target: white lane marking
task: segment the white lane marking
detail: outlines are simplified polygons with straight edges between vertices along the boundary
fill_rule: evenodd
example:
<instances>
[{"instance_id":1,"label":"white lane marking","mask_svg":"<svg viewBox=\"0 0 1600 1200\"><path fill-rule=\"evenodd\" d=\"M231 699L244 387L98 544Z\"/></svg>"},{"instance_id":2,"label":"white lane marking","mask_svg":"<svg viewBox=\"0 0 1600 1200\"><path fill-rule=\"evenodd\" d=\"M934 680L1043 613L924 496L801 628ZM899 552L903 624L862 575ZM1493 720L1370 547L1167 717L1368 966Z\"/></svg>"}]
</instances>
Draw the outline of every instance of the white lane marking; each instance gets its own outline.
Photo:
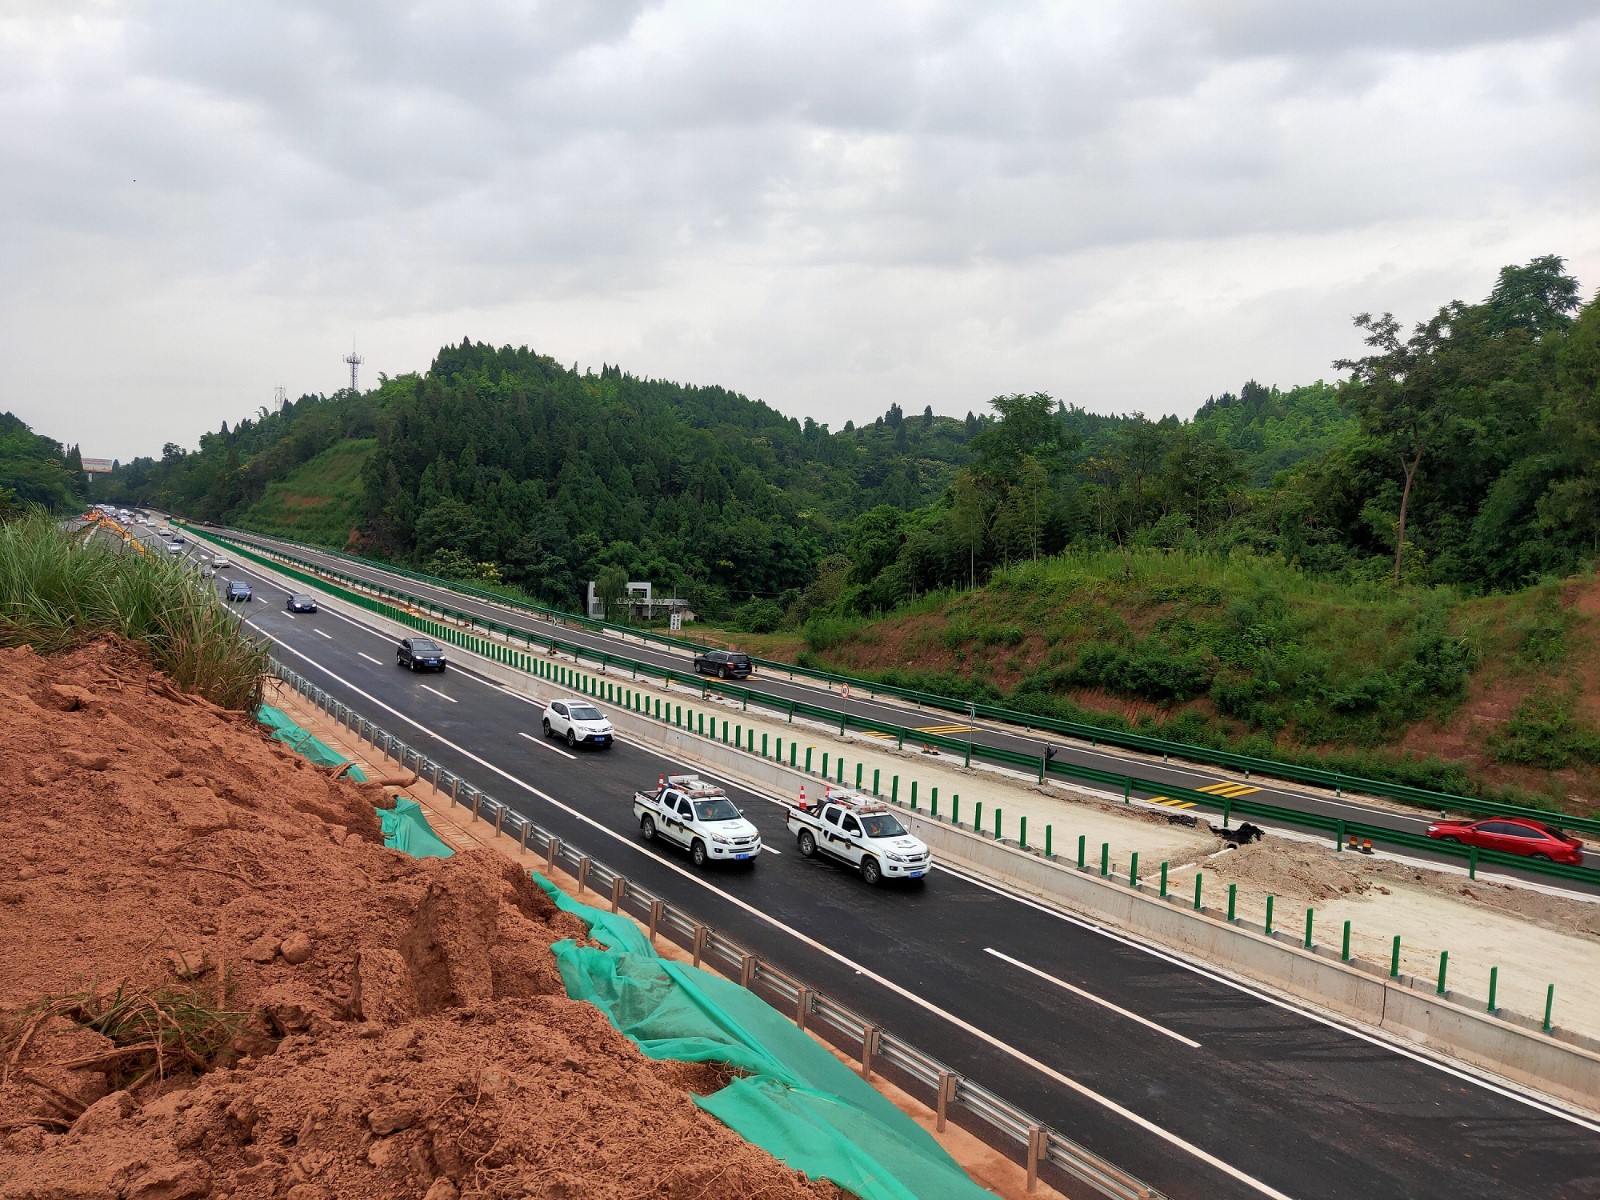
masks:
<instances>
[{"instance_id":1,"label":"white lane marking","mask_svg":"<svg viewBox=\"0 0 1600 1200\"><path fill-rule=\"evenodd\" d=\"M519 736L546 749L559 754L571 760L575 760L576 755L551 745L547 739L536 737L525 732L519 731Z\"/></svg>"},{"instance_id":2,"label":"white lane marking","mask_svg":"<svg viewBox=\"0 0 1600 1200\"><path fill-rule=\"evenodd\" d=\"M286 611L285 614L289 619L295 619L295 614L291 612Z\"/></svg>"},{"instance_id":3,"label":"white lane marking","mask_svg":"<svg viewBox=\"0 0 1600 1200\"><path fill-rule=\"evenodd\" d=\"M639 855L645 855L655 863L813 949L879 985L1092 1102L1098 1104L1154 1136L1186 1152L1272 1200L1294 1199L1116 1102L1026 1054L984 1030L953 1015L918 994L873 971L836 950L784 924L761 909L726 892L687 869L645 851L638 843L531 785L511 773L447 739L411 717L372 696L298 650L267 634L269 638L371 703L431 737L440 744L465 757Z\"/></svg>"},{"instance_id":4,"label":"white lane marking","mask_svg":"<svg viewBox=\"0 0 1600 1200\"><path fill-rule=\"evenodd\" d=\"M358 656L376 665L383 665L380 661L362 652L357 652Z\"/></svg>"},{"instance_id":5,"label":"white lane marking","mask_svg":"<svg viewBox=\"0 0 1600 1200\"><path fill-rule=\"evenodd\" d=\"M314 632L320 636L322 636L326 639L333 640L331 635L320 629L315 629Z\"/></svg>"},{"instance_id":6,"label":"white lane marking","mask_svg":"<svg viewBox=\"0 0 1600 1200\"><path fill-rule=\"evenodd\" d=\"M1510 1099L1593 1132L1600 1133L1600 1124L1555 1106L1542 1096L1518 1090L1515 1086L1469 1073L1451 1064L1419 1052L1219 973L1204 963L1138 940L1098 924L1004 889L978 876L939 860L933 866L975 886L1130 947L1237 991L1459 1079L1505 1098Z\"/></svg>"},{"instance_id":7,"label":"white lane marking","mask_svg":"<svg viewBox=\"0 0 1600 1200\"><path fill-rule=\"evenodd\" d=\"M762 848L763 852L770 853L778 856L782 856L782 852L775 849L767 845L763 841Z\"/></svg>"},{"instance_id":8,"label":"white lane marking","mask_svg":"<svg viewBox=\"0 0 1600 1200\"><path fill-rule=\"evenodd\" d=\"M986 947L984 952L1049 982L1084 999L1100 1005L1122 1016L1195 1049L1202 1048L1200 1043L1139 1015L1031 965L1021 961L991 947Z\"/></svg>"},{"instance_id":9,"label":"white lane marking","mask_svg":"<svg viewBox=\"0 0 1600 1200\"><path fill-rule=\"evenodd\" d=\"M452 703L459 703L456 699L429 685L425 684L420 684L422 688L431 692L435 695Z\"/></svg>"}]
</instances>

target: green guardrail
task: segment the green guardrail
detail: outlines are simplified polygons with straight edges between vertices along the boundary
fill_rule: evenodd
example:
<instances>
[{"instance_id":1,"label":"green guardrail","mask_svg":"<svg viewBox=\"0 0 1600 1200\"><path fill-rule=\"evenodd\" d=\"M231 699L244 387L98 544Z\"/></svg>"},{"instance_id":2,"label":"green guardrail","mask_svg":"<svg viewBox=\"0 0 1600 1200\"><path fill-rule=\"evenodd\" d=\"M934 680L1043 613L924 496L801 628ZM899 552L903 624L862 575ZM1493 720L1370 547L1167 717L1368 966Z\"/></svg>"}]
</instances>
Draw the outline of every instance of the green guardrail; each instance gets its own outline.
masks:
<instances>
[{"instance_id":1,"label":"green guardrail","mask_svg":"<svg viewBox=\"0 0 1600 1200\"><path fill-rule=\"evenodd\" d=\"M945 734L934 734L776 695L751 687L722 683L511 626L347 576L335 576L362 588L376 591L506 639L507 644L476 636L460 627L417 614L328 580L329 572L304 562L312 571L284 565L280 558L215 534L208 534L248 559L333 592L340 597L432 636L535 674L534 645L589 660L608 670L614 667L661 678L668 684L719 694L786 715L788 721L799 715L839 726L841 733L852 730L895 736L900 747L909 742L961 754L967 766L974 760L1036 770L1041 781L1053 775L1121 788L1128 799L1135 790L1189 802L1221 813L1226 827L1234 814L1258 816L1281 824L1339 834L1378 842L1455 854L1456 845L1381 826L1346 821L1254 801L1219 796L1138 777L973 742ZM1473 861L1510 866L1600 885L1600 871L1482 850L1473 853ZM1515 806L1494 805L1498 815L1516 815L1542 819L1548 814ZM1600 832L1600 821L1578 817L1565 819L1562 824L1589 832ZM1438 800L1461 800L1460 808L1484 803L1439 795ZM525 651L508 644L512 638L523 640ZM1471 848L1459 847L1463 858Z\"/></svg>"}]
</instances>

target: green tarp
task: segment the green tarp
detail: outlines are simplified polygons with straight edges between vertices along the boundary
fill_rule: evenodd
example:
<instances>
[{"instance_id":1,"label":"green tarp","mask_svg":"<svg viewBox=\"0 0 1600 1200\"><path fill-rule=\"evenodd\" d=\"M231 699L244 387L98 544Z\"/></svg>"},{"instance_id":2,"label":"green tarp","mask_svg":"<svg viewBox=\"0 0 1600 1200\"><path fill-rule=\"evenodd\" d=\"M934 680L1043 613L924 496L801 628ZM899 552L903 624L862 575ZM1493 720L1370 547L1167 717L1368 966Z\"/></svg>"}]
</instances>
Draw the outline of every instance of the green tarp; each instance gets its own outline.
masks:
<instances>
[{"instance_id":1,"label":"green tarp","mask_svg":"<svg viewBox=\"0 0 1600 1200\"><path fill-rule=\"evenodd\" d=\"M636 924L578 903L535 874L534 878L560 906L590 922L594 939L611 948L604 951L563 940L552 948L569 995L593 1003L650 1058L727 1063L745 1077L696 1102L750 1141L811 1178L826 1178L866 1200L964 1200L991 1195L974 1184L933 1138L857 1074L754 994L720 976L658 957Z\"/></svg>"},{"instance_id":2,"label":"green tarp","mask_svg":"<svg viewBox=\"0 0 1600 1200\"><path fill-rule=\"evenodd\" d=\"M385 847L398 849L414 857L451 857L455 851L433 832L418 802L410 797L396 797L393 809L375 809L383 830Z\"/></svg>"},{"instance_id":3,"label":"green tarp","mask_svg":"<svg viewBox=\"0 0 1600 1200\"><path fill-rule=\"evenodd\" d=\"M316 765L324 767L337 767L349 761L293 721L285 712L272 706L262 705L257 712L257 721L271 730L270 737L284 743ZM351 766L344 774L356 782L365 782L366 777L359 767Z\"/></svg>"}]
</instances>

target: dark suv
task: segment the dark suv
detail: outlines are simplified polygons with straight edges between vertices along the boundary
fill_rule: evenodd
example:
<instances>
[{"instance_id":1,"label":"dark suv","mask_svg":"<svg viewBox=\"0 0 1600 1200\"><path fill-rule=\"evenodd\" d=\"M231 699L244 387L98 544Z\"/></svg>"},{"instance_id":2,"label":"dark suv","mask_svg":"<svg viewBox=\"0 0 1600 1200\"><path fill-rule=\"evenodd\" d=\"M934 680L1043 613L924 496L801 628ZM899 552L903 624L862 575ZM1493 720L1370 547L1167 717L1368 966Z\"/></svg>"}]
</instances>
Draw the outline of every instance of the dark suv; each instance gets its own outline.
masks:
<instances>
[{"instance_id":1,"label":"dark suv","mask_svg":"<svg viewBox=\"0 0 1600 1200\"><path fill-rule=\"evenodd\" d=\"M421 637L401 639L397 651L397 663L414 671L421 669L443 672L445 668L445 653L443 648L431 640Z\"/></svg>"},{"instance_id":2,"label":"dark suv","mask_svg":"<svg viewBox=\"0 0 1600 1200\"><path fill-rule=\"evenodd\" d=\"M694 658L694 669L700 673L715 675L724 679L749 677L753 670L750 658L745 653L723 650L709 650Z\"/></svg>"}]
</instances>

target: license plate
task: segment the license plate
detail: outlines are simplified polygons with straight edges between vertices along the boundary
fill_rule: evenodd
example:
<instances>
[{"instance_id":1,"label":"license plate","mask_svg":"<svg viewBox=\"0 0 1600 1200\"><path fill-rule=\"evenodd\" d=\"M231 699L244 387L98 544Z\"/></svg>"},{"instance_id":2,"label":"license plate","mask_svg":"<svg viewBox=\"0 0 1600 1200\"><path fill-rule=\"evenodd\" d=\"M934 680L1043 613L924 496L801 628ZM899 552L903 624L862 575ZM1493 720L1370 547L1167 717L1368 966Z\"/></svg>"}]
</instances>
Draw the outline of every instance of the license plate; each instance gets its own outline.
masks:
<instances>
[{"instance_id":1,"label":"license plate","mask_svg":"<svg viewBox=\"0 0 1600 1200\"><path fill-rule=\"evenodd\" d=\"M924 868L919 870L911 871L907 872L907 878L915 878L922 877L926 872Z\"/></svg>"},{"instance_id":2,"label":"license plate","mask_svg":"<svg viewBox=\"0 0 1600 1200\"><path fill-rule=\"evenodd\" d=\"M753 857L753 854L749 852L739 853L734 855L735 859L744 860Z\"/></svg>"}]
</instances>

